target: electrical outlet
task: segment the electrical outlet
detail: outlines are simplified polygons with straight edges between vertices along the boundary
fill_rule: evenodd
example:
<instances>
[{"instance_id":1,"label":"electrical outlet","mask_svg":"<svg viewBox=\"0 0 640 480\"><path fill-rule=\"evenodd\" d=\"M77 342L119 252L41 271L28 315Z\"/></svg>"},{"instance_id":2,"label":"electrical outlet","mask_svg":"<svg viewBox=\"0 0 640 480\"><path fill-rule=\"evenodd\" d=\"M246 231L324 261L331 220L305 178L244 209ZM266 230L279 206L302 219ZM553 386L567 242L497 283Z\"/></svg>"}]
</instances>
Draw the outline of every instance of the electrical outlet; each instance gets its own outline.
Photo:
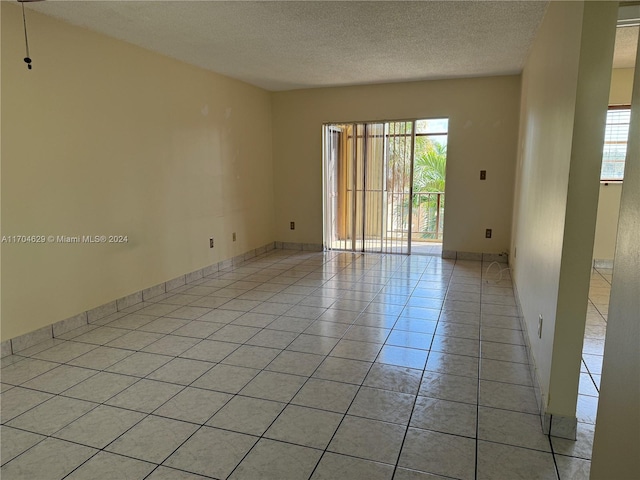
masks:
<instances>
[{"instance_id":1,"label":"electrical outlet","mask_svg":"<svg viewBox=\"0 0 640 480\"><path fill-rule=\"evenodd\" d=\"M232 235L232 241L235 242L236 240L236 232L233 232Z\"/></svg>"},{"instance_id":2,"label":"electrical outlet","mask_svg":"<svg viewBox=\"0 0 640 480\"><path fill-rule=\"evenodd\" d=\"M291 230L295 230L295 222L291 221L290 224L290 228Z\"/></svg>"},{"instance_id":3,"label":"electrical outlet","mask_svg":"<svg viewBox=\"0 0 640 480\"><path fill-rule=\"evenodd\" d=\"M489 239L492 238L492 229L486 229L485 236L485 238Z\"/></svg>"},{"instance_id":4,"label":"electrical outlet","mask_svg":"<svg viewBox=\"0 0 640 480\"><path fill-rule=\"evenodd\" d=\"M541 340L542 335L543 319L543 317L540 313L539 317L538 330L538 336Z\"/></svg>"},{"instance_id":5,"label":"electrical outlet","mask_svg":"<svg viewBox=\"0 0 640 480\"><path fill-rule=\"evenodd\" d=\"M214 248L214 239L212 236L209 240L209 248Z\"/></svg>"},{"instance_id":6,"label":"electrical outlet","mask_svg":"<svg viewBox=\"0 0 640 480\"><path fill-rule=\"evenodd\" d=\"M486 180L486 170L481 170L480 173L480 180Z\"/></svg>"}]
</instances>

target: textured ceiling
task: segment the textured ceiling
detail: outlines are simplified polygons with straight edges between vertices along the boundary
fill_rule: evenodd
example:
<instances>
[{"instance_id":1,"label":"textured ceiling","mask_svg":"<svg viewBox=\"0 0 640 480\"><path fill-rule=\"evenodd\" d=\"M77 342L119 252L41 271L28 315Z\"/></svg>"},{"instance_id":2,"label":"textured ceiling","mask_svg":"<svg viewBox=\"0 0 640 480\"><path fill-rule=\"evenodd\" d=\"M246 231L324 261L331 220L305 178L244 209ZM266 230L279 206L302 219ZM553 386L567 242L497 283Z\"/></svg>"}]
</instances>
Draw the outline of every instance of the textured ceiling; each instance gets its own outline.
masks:
<instances>
[{"instance_id":1,"label":"textured ceiling","mask_svg":"<svg viewBox=\"0 0 640 480\"><path fill-rule=\"evenodd\" d=\"M421 1L415 2L353 1L62 1L50 1L28 4L29 8L181 60L270 90L405 81L442 78L508 74L520 72L547 5L545 1Z\"/></svg>"},{"instance_id":2,"label":"textured ceiling","mask_svg":"<svg viewBox=\"0 0 640 480\"><path fill-rule=\"evenodd\" d=\"M510 74L520 72L547 5L546 1L184 1L88 1L51 0L32 4L27 7L46 14L172 57L270 90L407 81L443 78ZM634 67L639 27L618 28L614 66L619 68Z\"/></svg>"}]
</instances>

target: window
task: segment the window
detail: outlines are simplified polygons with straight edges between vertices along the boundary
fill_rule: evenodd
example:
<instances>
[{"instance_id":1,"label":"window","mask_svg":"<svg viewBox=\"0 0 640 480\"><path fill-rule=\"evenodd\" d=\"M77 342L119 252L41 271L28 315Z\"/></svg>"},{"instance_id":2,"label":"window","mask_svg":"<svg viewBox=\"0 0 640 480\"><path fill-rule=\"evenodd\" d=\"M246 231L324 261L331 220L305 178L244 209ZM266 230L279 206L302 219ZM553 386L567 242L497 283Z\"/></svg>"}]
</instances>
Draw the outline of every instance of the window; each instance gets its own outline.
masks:
<instances>
[{"instance_id":1,"label":"window","mask_svg":"<svg viewBox=\"0 0 640 480\"><path fill-rule=\"evenodd\" d=\"M624 176L624 171L630 120L630 106L610 106L607 115L601 174L601 181L622 181Z\"/></svg>"}]
</instances>

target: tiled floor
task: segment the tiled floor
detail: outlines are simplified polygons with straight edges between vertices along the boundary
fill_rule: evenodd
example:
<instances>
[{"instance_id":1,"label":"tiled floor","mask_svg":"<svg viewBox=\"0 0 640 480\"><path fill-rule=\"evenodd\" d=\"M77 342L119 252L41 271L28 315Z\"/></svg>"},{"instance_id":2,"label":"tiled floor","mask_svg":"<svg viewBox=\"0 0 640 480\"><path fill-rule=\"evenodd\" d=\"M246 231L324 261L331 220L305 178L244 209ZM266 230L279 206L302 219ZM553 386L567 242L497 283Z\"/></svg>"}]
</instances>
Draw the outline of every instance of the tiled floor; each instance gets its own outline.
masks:
<instances>
[{"instance_id":1,"label":"tiled floor","mask_svg":"<svg viewBox=\"0 0 640 480\"><path fill-rule=\"evenodd\" d=\"M510 280L484 275L481 262L449 261L434 257L289 252L280 250L188 285L2 360L2 479L150 479L392 479L549 479L582 478L590 465L580 450L582 443L550 441L541 431Z\"/></svg>"}]
</instances>

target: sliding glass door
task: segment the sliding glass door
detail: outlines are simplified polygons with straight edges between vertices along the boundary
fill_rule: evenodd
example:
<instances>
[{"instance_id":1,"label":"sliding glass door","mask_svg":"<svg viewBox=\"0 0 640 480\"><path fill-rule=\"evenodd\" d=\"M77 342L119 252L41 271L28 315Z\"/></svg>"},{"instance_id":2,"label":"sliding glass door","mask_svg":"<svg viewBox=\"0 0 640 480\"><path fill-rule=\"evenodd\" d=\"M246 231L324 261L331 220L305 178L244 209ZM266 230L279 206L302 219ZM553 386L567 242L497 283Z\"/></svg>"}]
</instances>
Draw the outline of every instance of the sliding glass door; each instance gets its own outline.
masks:
<instances>
[{"instance_id":1,"label":"sliding glass door","mask_svg":"<svg viewBox=\"0 0 640 480\"><path fill-rule=\"evenodd\" d=\"M414 146L414 122L382 122L374 123L325 124L323 133L324 147L324 240L326 248L353 251L410 254L412 204L411 200Z\"/></svg>"}]
</instances>

